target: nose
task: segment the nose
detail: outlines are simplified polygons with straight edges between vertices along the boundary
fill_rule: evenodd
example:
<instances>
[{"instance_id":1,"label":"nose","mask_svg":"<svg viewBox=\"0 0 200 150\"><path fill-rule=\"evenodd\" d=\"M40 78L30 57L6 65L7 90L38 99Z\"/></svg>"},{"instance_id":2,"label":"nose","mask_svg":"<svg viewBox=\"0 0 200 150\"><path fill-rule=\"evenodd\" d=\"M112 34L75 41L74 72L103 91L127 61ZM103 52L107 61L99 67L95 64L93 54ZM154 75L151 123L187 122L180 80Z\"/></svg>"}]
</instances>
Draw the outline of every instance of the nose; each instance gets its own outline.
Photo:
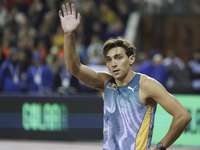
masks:
<instances>
[{"instance_id":1,"label":"nose","mask_svg":"<svg viewBox=\"0 0 200 150\"><path fill-rule=\"evenodd\" d=\"M112 62L112 66L114 69L117 65L114 59Z\"/></svg>"}]
</instances>

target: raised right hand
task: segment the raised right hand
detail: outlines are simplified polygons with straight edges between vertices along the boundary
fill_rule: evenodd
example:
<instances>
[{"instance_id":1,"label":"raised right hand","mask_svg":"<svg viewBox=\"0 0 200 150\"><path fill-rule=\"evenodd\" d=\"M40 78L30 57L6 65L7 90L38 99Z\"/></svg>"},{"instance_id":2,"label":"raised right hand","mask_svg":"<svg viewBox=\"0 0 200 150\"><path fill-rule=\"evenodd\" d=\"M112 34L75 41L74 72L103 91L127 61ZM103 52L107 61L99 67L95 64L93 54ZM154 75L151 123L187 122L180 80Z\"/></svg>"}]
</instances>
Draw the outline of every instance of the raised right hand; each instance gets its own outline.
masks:
<instances>
[{"instance_id":1,"label":"raised right hand","mask_svg":"<svg viewBox=\"0 0 200 150\"><path fill-rule=\"evenodd\" d=\"M80 19L81 19L80 13L77 14L77 19L76 16L76 12L75 8L73 4L71 4L71 9L70 6L67 2L66 4L66 8L64 4L62 5L63 17L62 14L61 10L59 11L59 15L61 22L61 24L64 34L69 34L75 32L75 31L80 23ZM67 7L67 11L66 9Z\"/></svg>"}]
</instances>

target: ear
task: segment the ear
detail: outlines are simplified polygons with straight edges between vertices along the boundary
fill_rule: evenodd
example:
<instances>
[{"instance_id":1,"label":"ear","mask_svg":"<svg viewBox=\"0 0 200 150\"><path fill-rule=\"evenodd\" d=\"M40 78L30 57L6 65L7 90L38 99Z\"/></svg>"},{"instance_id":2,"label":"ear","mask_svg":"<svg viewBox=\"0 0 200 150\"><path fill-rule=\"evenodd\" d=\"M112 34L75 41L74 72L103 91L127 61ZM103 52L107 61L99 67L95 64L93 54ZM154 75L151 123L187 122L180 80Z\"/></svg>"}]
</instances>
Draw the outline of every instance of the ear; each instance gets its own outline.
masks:
<instances>
[{"instance_id":1,"label":"ear","mask_svg":"<svg viewBox=\"0 0 200 150\"><path fill-rule=\"evenodd\" d=\"M130 56L129 57L129 64L132 65L135 61L135 57L136 56L132 55Z\"/></svg>"}]
</instances>

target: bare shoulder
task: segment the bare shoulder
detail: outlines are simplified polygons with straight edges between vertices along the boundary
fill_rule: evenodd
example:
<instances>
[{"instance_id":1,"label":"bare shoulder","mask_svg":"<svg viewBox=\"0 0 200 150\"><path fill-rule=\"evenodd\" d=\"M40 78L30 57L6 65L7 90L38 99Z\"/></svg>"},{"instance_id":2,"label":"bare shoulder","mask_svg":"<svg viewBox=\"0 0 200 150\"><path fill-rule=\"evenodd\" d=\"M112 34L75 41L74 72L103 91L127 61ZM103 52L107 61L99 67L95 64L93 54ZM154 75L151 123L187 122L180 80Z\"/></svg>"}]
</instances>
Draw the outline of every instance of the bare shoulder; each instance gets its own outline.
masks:
<instances>
[{"instance_id":1,"label":"bare shoulder","mask_svg":"<svg viewBox=\"0 0 200 150\"><path fill-rule=\"evenodd\" d=\"M104 85L112 78L112 75L109 73L105 71L101 71L97 72L99 76L101 79L102 81L103 79Z\"/></svg>"},{"instance_id":2,"label":"bare shoulder","mask_svg":"<svg viewBox=\"0 0 200 150\"><path fill-rule=\"evenodd\" d=\"M142 74L141 73L140 84L140 89L144 90L145 91L147 92L145 93L153 93L157 92L166 91L164 87L159 82L152 78L146 75Z\"/></svg>"},{"instance_id":3,"label":"bare shoulder","mask_svg":"<svg viewBox=\"0 0 200 150\"><path fill-rule=\"evenodd\" d=\"M152 86L153 83L154 85L156 81L157 82L156 80L146 75L142 74L141 73L140 82L140 88L148 88Z\"/></svg>"},{"instance_id":4,"label":"bare shoulder","mask_svg":"<svg viewBox=\"0 0 200 150\"><path fill-rule=\"evenodd\" d=\"M141 74L140 83L139 81L140 87L139 91L140 98L143 104L151 106L156 106L156 102L157 104L162 98L164 96L168 97L169 93L167 91L159 82L152 78L146 75Z\"/></svg>"}]
</instances>

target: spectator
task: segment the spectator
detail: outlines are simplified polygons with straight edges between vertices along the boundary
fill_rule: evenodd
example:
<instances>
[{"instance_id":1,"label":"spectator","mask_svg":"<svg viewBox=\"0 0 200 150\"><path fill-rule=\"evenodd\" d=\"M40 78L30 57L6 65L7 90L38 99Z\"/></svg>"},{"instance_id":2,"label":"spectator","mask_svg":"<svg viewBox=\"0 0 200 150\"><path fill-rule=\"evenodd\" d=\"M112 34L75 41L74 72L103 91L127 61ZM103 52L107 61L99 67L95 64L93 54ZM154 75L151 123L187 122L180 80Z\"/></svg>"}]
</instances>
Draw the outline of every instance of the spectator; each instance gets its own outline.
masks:
<instances>
[{"instance_id":1,"label":"spectator","mask_svg":"<svg viewBox=\"0 0 200 150\"><path fill-rule=\"evenodd\" d=\"M153 50L151 51L150 52L150 60L147 60L142 63L136 70L136 72L139 72L147 75L155 79L159 82L165 87L166 87L167 77L168 79L167 71L165 67L162 63L163 59L163 55L157 50Z\"/></svg>"},{"instance_id":2,"label":"spectator","mask_svg":"<svg viewBox=\"0 0 200 150\"><path fill-rule=\"evenodd\" d=\"M62 94L67 93L76 93L79 89L80 87L78 79L71 75L67 70L65 65L64 58L62 55L60 58L59 56L60 63L60 67L59 65L58 71L55 76L54 83L54 91L55 91Z\"/></svg>"},{"instance_id":3,"label":"spectator","mask_svg":"<svg viewBox=\"0 0 200 150\"><path fill-rule=\"evenodd\" d=\"M40 24L42 23L41 20L43 20L43 16L44 18L43 14L45 14L45 7L41 0L34 0L32 4L30 5L27 16L28 16L29 20L30 26L36 29L39 29Z\"/></svg>"},{"instance_id":4,"label":"spectator","mask_svg":"<svg viewBox=\"0 0 200 150\"><path fill-rule=\"evenodd\" d=\"M55 46L55 45L61 47L62 47L62 46L64 39L62 28L59 26L58 25L57 30L55 34L54 33L51 40L51 44Z\"/></svg>"},{"instance_id":5,"label":"spectator","mask_svg":"<svg viewBox=\"0 0 200 150\"><path fill-rule=\"evenodd\" d=\"M21 91L22 85L21 74L20 69L21 71L21 65L20 67L18 51L16 48L12 48L9 57L3 63L0 68L0 87L3 92L17 92Z\"/></svg>"},{"instance_id":6,"label":"spectator","mask_svg":"<svg viewBox=\"0 0 200 150\"><path fill-rule=\"evenodd\" d=\"M58 17L56 6L55 1L48 1L46 6L48 6L47 10L48 9L46 12L45 12L43 20L41 26L45 26L44 27L49 35L51 35L51 33L55 33L57 28Z\"/></svg>"},{"instance_id":7,"label":"spectator","mask_svg":"<svg viewBox=\"0 0 200 150\"><path fill-rule=\"evenodd\" d=\"M29 27L29 22L27 18L24 18L19 25L19 33L17 42L18 42L17 44L20 49L34 49L34 43L35 33L35 29L31 27Z\"/></svg>"},{"instance_id":8,"label":"spectator","mask_svg":"<svg viewBox=\"0 0 200 150\"><path fill-rule=\"evenodd\" d=\"M166 88L172 93L190 93L191 91L191 81L189 76L188 69L185 65L185 64L180 58L176 56L173 50L169 50L168 49L167 54L166 58L163 61L164 66L167 68L168 76L168 78Z\"/></svg>"},{"instance_id":9,"label":"spectator","mask_svg":"<svg viewBox=\"0 0 200 150\"><path fill-rule=\"evenodd\" d=\"M92 25L92 33L98 35L102 41L104 36L103 30L104 32L106 29L104 25L104 24L99 21L95 21Z\"/></svg>"},{"instance_id":10,"label":"spectator","mask_svg":"<svg viewBox=\"0 0 200 150\"><path fill-rule=\"evenodd\" d=\"M128 3L121 0L118 0L117 5L116 3L117 7L117 15L122 21L123 23L124 21L124 25L126 25L128 18L130 12Z\"/></svg>"},{"instance_id":11,"label":"spectator","mask_svg":"<svg viewBox=\"0 0 200 150\"><path fill-rule=\"evenodd\" d=\"M36 52L33 56L33 64L28 68L26 81L26 85L28 92L35 92L48 93L53 91L53 85L54 75L49 66L43 62L44 60L42 58L41 54L38 52Z\"/></svg>"},{"instance_id":12,"label":"spectator","mask_svg":"<svg viewBox=\"0 0 200 150\"><path fill-rule=\"evenodd\" d=\"M4 38L2 45L2 52L5 57L8 57L10 54L10 49L9 40L5 39Z\"/></svg>"},{"instance_id":13,"label":"spectator","mask_svg":"<svg viewBox=\"0 0 200 150\"><path fill-rule=\"evenodd\" d=\"M51 43L50 34L48 32L48 28L47 30L46 25L42 25L44 26L41 26L39 32L35 38L35 45L37 48L38 46L40 50L42 48L45 52L46 50L46 54L50 53L49 52L50 47L51 49Z\"/></svg>"},{"instance_id":14,"label":"spectator","mask_svg":"<svg viewBox=\"0 0 200 150\"><path fill-rule=\"evenodd\" d=\"M17 39L18 35L19 27L17 20L18 19L16 19L19 12L17 7L13 7L10 11L8 19L9 20L7 24L6 23L6 28L10 31L6 31L11 33L7 33L5 34L10 34L9 37L10 35L9 40L9 45L12 47L16 47L17 45Z\"/></svg>"},{"instance_id":15,"label":"spectator","mask_svg":"<svg viewBox=\"0 0 200 150\"><path fill-rule=\"evenodd\" d=\"M8 9L10 7L11 9L14 5L15 6L19 9L19 11L24 13L25 14L26 14L30 4L31 4L33 0L9 0L8 5L9 3L9 5Z\"/></svg>"},{"instance_id":16,"label":"spectator","mask_svg":"<svg viewBox=\"0 0 200 150\"><path fill-rule=\"evenodd\" d=\"M5 27L7 28L4 28L2 39L1 43L2 41L2 51L7 58L10 54L10 45L12 45L14 39L13 39L10 28L9 27Z\"/></svg>"},{"instance_id":17,"label":"spectator","mask_svg":"<svg viewBox=\"0 0 200 150\"><path fill-rule=\"evenodd\" d=\"M82 38L81 37L77 37L75 42L77 43L75 43L77 51L80 57L80 61L84 64L86 63L87 57L87 48L84 43Z\"/></svg>"},{"instance_id":18,"label":"spectator","mask_svg":"<svg viewBox=\"0 0 200 150\"><path fill-rule=\"evenodd\" d=\"M99 17L100 15L100 21L107 24L107 25L114 22L116 17L116 15L114 11L109 7L110 6L105 3L106 2L101 2L99 6L99 10L100 12Z\"/></svg>"},{"instance_id":19,"label":"spectator","mask_svg":"<svg viewBox=\"0 0 200 150\"><path fill-rule=\"evenodd\" d=\"M33 50L36 52L40 52L42 59L45 59L48 54L49 53L47 48L43 40L39 40L41 41L38 41L36 48Z\"/></svg>"},{"instance_id":20,"label":"spectator","mask_svg":"<svg viewBox=\"0 0 200 150\"><path fill-rule=\"evenodd\" d=\"M195 48L193 52L193 58L190 60L188 66L189 64L191 78L192 82L192 86L194 93L196 93L200 94L200 48Z\"/></svg>"},{"instance_id":21,"label":"spectator","mask_svg":"<svg viewBox=\"0 0 200 150\"><path fill-rule=\"evenodd\" d=\"M29 67L32 63L32 60L29 58L32 58L32 51L31 53L30 49L21 49L19 53L18 52L19 56L19 60L21 68L21 78L23 83L22 88L23 91L26 91L26 79L27 71Z\"/></svg>"},{"instance_id":22,"label":"spectator","mask_svg":"<svg viewBox=\"0 0 200 150\"><path fill-rule=\"evenodd\" d=\"M8 20L7 17L8 19L8 12L6 8L4 6L1 0L0 3L0 21L1 19L0 24L0 36L2 33L2 31L6 24L7 24ZM1 40L1 36L0 38Z\"/></svg>"},{"instance_id":23,"label":"spectator","mask_svg":"<svg viewBox=\"0 0 200 150\"><path fill-rule=\"evenodd\" d=\"M85 37L84 41L86 46L88 46L90 44L91 40L90 41L92 34L92 26L95 20L96 18L97 20L97 11L98 9L95 2L90 0L85 0L87 1L83 2L84 3L81 7L81 12L83 20L83 22L82 22L85 35Z\"/></svg>"},{"instance_id":24,"label":"spectator","mask_svg":"<svg viewBox=\"0 0 200 150\"><path fill-rule=\"evenodd\" d=\"M102 45L103 47L103 43L100 39L98 35L93 35L91 41L90 45L88 47L87 52L88 56L87 54L88 59L87 64L90 65L100 65L102 61L101 51Z\"/></svg>"},{"instance_id":25,"label":"spectator","mask_svg":"<svg viewBox=\"0 0 200 150\"><path fill-rule=\"evenodd\" d=\"M60 59L58 54L59 52L59 47L57 46L53 46L52 48L51 46L50 52L47 56L46 60L47 62L47 63L55 75L56 74L57 74L59 69L60 63Z\"/></svg>"},{"instance_id":26,"label":"spectator","mask_svg":"<svg viewBox=\"0 0 200 150\"><path fill-rule=\"evenodd\" d=\"M76 34L77 38L81 40L82 43L86 48L90 42L90 39L87 39L88 37L84 29L84 25L82 22L76 32Z\"/></svg>"},{"instance_id":27,"label":"spectator","mask_svg":"<svg viewBox=\"0 0 200 150\"><path fill-rule=\"evenodd\" d=\"M113 37L121 37L119 36L123 37L125 33L125 28L124 24L121 19L122 18L116 17L114 22L108 25L110 26L107 27L107 31L106 31L104 39L107 39Z\"/></svg>"},{"instance_id":28,"label":"spectator","mask_svg":"<svg viewBox=\"0 0 200 150\"><path fill-rule=\"evenodd\" d=\"M149 59L148 56L148 54L147 53L142 51L143 52L139 52L137 56L136 54L136 61L133 65L132 67L134 70L138 70L138 66L139 68L141 64Z\"/></svg>"}]
</instances>

